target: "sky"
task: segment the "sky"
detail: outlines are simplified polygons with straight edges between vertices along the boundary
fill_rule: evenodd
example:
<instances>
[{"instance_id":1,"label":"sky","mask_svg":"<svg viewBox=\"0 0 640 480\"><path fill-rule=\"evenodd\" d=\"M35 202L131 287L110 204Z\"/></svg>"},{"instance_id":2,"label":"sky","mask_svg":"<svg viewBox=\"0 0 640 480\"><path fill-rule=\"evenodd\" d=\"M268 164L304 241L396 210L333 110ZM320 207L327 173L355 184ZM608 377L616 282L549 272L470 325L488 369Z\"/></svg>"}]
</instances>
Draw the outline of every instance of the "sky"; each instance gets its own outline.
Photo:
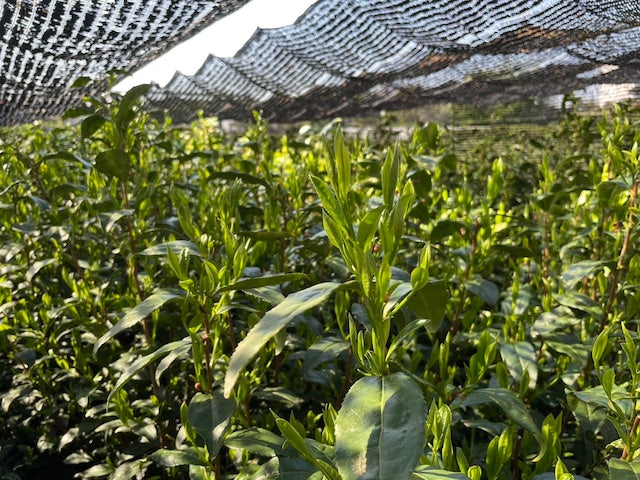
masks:
<instances>
[{"instance_id":1,"label":"sky","mask_svg":"<svg viewBox=\"0 0 640 480\"><path fill-rule=\"evenodd\" d=\"M176 71L192 76L202 65L209 54L224 57L231 57L246 43L257 28L274 28L291 24L317 0L252 0L240 9L222 18L200 32L134 73L115 86L114 90L123 92L138 84L154 82L163 87L170 81Z\"/></svg>"}]
</instances>

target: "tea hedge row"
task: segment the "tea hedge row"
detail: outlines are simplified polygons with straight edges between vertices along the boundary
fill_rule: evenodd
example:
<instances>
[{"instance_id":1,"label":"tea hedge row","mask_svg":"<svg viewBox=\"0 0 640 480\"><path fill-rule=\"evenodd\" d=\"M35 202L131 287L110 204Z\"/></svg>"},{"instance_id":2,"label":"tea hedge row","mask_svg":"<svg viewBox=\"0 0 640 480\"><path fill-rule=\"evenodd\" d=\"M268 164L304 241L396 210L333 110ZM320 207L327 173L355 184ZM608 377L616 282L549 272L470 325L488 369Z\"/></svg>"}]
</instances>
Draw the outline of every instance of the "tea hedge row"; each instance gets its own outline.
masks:
<instances>
[{"instance_id":1,"label":"tea hedge row","mask_svg":"<svg viewBox=\"0 0 640 480\"><path fill-rule=\"evenodd\" d=\"M77 126L40 124L4 130L0 147L0 259L0 478L128 478L253 479L460 479L636 478L638 470L638 292L638 124L633 106L618 106L596 119L569 112L562 123L537 136L520 133L512 139L479 139L474 149L461 152L447 131L431 123L416 127L409 141L392 143L383 125L372 138L344 138L336 121L323 128L273 137L259 116L241 135L224 134L213 121L202 119L185 128L151 118L139 100L147 87L140 86L121 97L88 99L90 108L68 113L78 118Z\"/></svg>"}]
</instances>

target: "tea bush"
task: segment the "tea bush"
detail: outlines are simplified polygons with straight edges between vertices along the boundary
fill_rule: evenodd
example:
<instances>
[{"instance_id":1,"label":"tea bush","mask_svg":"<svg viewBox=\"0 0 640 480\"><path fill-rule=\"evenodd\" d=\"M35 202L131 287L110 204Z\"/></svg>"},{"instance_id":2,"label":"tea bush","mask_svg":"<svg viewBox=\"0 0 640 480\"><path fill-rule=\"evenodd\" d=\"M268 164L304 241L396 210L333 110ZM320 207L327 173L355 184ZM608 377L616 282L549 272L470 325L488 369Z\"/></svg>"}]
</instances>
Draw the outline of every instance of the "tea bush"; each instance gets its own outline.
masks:
<instances>
[{"instance_id":1,"label":"tea bush","mask_svg":"<svg viewBox=\"0 0 640 480\"><path fill-rule=\"evenodd\" d=\"M630 105L615 106L597 120L568 110L564 121L540 135L519 134L513 141L482 139L470 150L458 153L449 133L432 123L416 126L410 141L393 143L382 125L372 138L344 138L339 124L273 137L260 116L240 135L224 134L213 121L202 119L184 128L149 115L140 99L148 87L139 86L122 96L87 99L89 107L67 113L78 119L75 125L37 124L3 130L0 145L0 300L0 479L74 478L261 479L499 479L636 478L640 469L638 341L638 189L640 178L637 111Z\"/></svg>"}]
</instances>

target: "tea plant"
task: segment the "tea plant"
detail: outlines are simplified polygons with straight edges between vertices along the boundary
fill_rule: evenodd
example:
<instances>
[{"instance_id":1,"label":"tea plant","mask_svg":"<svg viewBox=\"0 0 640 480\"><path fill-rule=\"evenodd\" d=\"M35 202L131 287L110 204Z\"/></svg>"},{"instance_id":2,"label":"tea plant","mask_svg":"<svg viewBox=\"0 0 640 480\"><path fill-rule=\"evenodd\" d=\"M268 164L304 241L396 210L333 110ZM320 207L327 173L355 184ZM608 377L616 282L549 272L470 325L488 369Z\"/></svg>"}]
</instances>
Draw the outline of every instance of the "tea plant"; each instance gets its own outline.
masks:
<instances>
[{"instance_id":1,"label":"tea plant","mask_svg":"<svg viewBox=\"0 0 640 480\"><path fill-rule=\"evenodd\" d=\"M259 114L241 135L224 134L213 120L201 119L189 126L174 126L169 118L144 111L142 85L121 96L86 98L86 107L67 113L77 125L38 124L3 130L0 139L0 365L0 478L141 478L470 479L636 478L638 470L637 288L638 116L634 105L616 106L595 120L567 108L565 120L540 135L529 132L480 142L465 152L436 124L417 125L410 140L392 144L388 122L369 139L344 138L337 121L320 130L273 137Z\"/></svg>"}]
</instances>

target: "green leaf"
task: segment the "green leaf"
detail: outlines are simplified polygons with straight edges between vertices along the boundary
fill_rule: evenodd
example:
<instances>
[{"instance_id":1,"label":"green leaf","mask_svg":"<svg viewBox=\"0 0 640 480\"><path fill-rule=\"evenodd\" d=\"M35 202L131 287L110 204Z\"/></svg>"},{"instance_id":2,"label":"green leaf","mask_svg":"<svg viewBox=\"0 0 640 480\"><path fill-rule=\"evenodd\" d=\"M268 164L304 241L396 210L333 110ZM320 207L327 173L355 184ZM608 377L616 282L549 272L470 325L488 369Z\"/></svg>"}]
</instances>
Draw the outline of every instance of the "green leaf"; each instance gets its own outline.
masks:
<instances>
[{"instance_id":1,"label":"green leaf","mask_svg":"<svg viewBox=\"0 0 640 480\"><path fill-rule=\"evenodd\" d=\"M591 353L590 347L576 341L572 341L568 342L566 336L561 336L562 341L552 341L551 339L546 342L548 347L562 354L569 356L576 364L581 365L585 363ZM570 336L571 340L575 339L578 337Z\"/></svg>"},{"instance_id":2,"label":"green leaf","mask_svg":"<svg viewBox=\"0 0 640 480\"><path fill-rule=\"evenodd\" d=\"M335 422L335 462L343 480L393 479L398 480L409 479L422 452L425 439L425 423L427 419L427 409L422 392L412 379L403 373L394 374L380 377L364 377L353 384L346 396Z\"/></svg>"},{"instance_id":3,"label":"green leaf","mask_svg":"<svg viewBox=\"0 0 640 480\"><path fill-rule=\"evenodd\" d=\"M419 290L427 284L429 280L429 273L427 268L418 266L413 269L410 277L411 285L413 290Z\"/></svg>"},{"instance_id":4,"label":"green leaf","mask_svg":"<svg viewBox=\"0 0 640 480\"><path fill-rule=\"evenodd\" d=\"M220 289L219 292L254 289L268 286L279 285L283 283L304 279L308 279L308 275L301 273L292 273L288 274L284 274L268 275L257 277L244 278L239 280Z\"/></svg>"},{"instance_id":5,"label":"green leaf","mask_svg":"<svg viewBox=\"0 0 640 480\"><path fill-rule=\"evenodd\" d=\"M558 295L555 298L558 303L573 309L579 310L588 314L598 317L602 316L603 313L601 305L587 296L574 291L569 291L564 294Z\"/></svg>"},{"instance_id":6,"label":"green leaf","mask_svg":"<svg viewBox=\"0 0 640 480\"><path fill-rule=\"evenodd\" d=\"M345 257L347 256L347 248L346 250L347 243L343 234L343 230L339 224L326 212L323 212L323 226L326 234L331 244L340 250L341 254ZM351 259L347 258L343 258L345 262L349 262L351 267Z\"/></svg>"},{"instance_id":7,"label":"green leaf","mask_svg":"<svg viewBox=\"0 0 640 480\"><path fill-rule=\"evenodd\" d=\"M276 418L276 423L280 431L288 443L300 453L304 457L311 459L311 454L304 440L304 439L292 424L281 418Z\"/></svg>"},{"instance_id":8,"label":"green leaf","mask_svg":"<svg viewBox=\"0 0 640 480\"><path fill-rule=\"evenodd\" d=\"M621 180L615 180L605 181L598 184L596 188L596 191L599 203L602 206L608 207L617 203L618 201L618 197L624 192L628 191L629 187Z\"/></svg>"},{"instance_id":9,"label":"green leaf","mask_svg":"<svg viewBox=\"0 0 640 480\"><path fill-rule=\"evenodd\" d=\"M312 175L311 180L322 203L323 208L332 219L337 222L344 228L346 219L342 208L330 186L323 180L318 177Z\"/></svg>"},{"instance_id":10,"label":"green leaf","mask_svg":"<svg viewBox=\"0 0 640 480\"><path fill-rule=\"evenodd\" d=\"M393 353L402 342L410 337L413 333L422 328L430 330L431 321L426 319L417 319L404 326L393 339L391 344L388 349L386 357L387 361L390 359Z\"/></svg>"},{"instance_id":11,"label":"green leaf","mask_svg":"<svg viewBox=\"0 0 640 480\"><path fill-rule=\"evenodd\" d=\"M158 363L157 367L155 369L155 374L156 382L159 383L162 375L169 367L174 361L179 360L190 360L189 353L192 347L191 343L170 352L162 361Z\"/></svg>"},{"instance_id":12,"label":"green leaf","mask_svg":"<svg viewBox=\"0 0 640 480\"><path fill-rule=\"evenodd\" d=\"M396 148L390 148L386 156L386 158L381 170L381 175L382 191L385 205L388 210L393 206L399 173L399 157Z\"/></svg>"},{"instance_id":13,"label":"green leaf","mask_svg":"<svg viewBox=\"0 0 640 480\"><path fill-rule=\"evenodd\" d=\"M254 397L258 399L267 401L268 403L277 402L282 403L286 408L291 409L297 407L305 400L291 391L283 387L266 387L260 389L254 393Z\"/></svg>"},{"instance_id":14,"label":"green leaf","mask_svg":"<svg viewBox=\"0 0 640 480\"><path fill-rule=\"evenodd\" d=\"M81 124L81 135L83 139L89 138L95 133L106 123L106 119L100 115L91 115L84 119Z\"/></svg>"},{"instance_id":15,"label":"green leaf","mask_svg":"<svg viewBox=\"0 0 640 480\"><path fill-rule=\"evenodd\" d=\"M111 178L114 177L122 181L126 181L129 177L130 161L128 154L122 150L118 149L114 149L101 152L96 156L95 169Z\"/></svg>"},{"instance_id":16,"label":"green leaf","mask_svg":"<svg viewBox=\"0 0 640 480\"><path fill-rule=\"evenodd\" d=\"M411 475L410 479L425 480L469 480L469 477L459 472L454 472L438 469L432 466L424 465L419 465Z\"/></svg>"},{"instance_id":17,"label":"green leaf","mask_svg":"<svg viewBox=\"0 0 640 480\"><path fill-rule=\"evenodd\" d=\"M62 116L63 119L69 119L76 118L81 116L85 116L91 114L93 110L89 108L85 107L79 107L77 108L71 108L66 110Z\"/></svg>"},{"instance_id":18,"label":"green leaf","mask_svg":"<svg viewBox=\"0 0 640 480\"><path fill-rule=\"evenodd\" d=\"M419 198L423 199L427 197L432 188L432 183L431 176L426 170L422 169L419 169L408 172L407 177L412 183L417 194Z\"/></svg>"},{"instance_id":19,"label":"green leaf","mask_svg":"<svg viewBox=\"0 0 640 480\"><path fill-rule=\"evenodd\" d=\"M570 265L561 277L566 289L571 289L585 278L591 278L610 262L605 261L586 260Z\"/></svg>"},{"instance_id":20,"label":"green leaf","mask_svg":"<svg viewBox=\"0 0 640 480\"><path fill-rule=\"evenodd\" d=\"M109 233L120 219L131 216L135 213L133 209L123 209L115 211L102 213L99 214L99 218L103 228L106 233Z\"/></svg>"},{"instance_id":21,"label":"green leaf","mask_svg":"<svg viewBox=\"0 0 640 480\"><path fill-rule=\"evenodd\" d=\"M115 325L108 331L98 339L94 347L93 351L94 357L103 345L116 335L140 322L151 313L170 301L184 296L184 292L172 289L161 289L152 294L132 309Z\"/></svg>"},{"instance_id":22,"label":"green leaf","mask_svg":"<svg viewBox=\"0 0 640 480\"><path fill-rule=\"evenodd\" d=\"M232 171L221 171L219 172L212 172L209 177L209 179L238 180L244 183L264 186L271 189L271 185L265 180L263 178L245 173Z\"/></svg>"},{"instance_id":23,"label":"green leaf","mask_svg":"<svg viewBox=\"0 0 640 480\"><path fill-rule=\"evenodd\" d=\"M407 300L405 305L415 313L419 318L430 319L428 326L429 330L433 332L438 329L445 313L448 299L448 294L447 289L443 281L434 279L430 279L422 288L413 291Z\"/></svg>"},{"instance_id":24,"label":"green leaf","mask_svg":"<svg viewBox=\"0 0 640 480\"><path fill-rule=\"evenodd\" d=\"M493 403L503 411L511 421L533 434L538 440L541 445L541 450L538 459L542 456L546 447L544 440L540 431L534 422L528 410L522 400L516 396L513 392L502 388L483 388L471 392L461 403L462 406L470 406L483 405Z\"/></svg>"},{"instance_id":25,"label":"green leaf","mask_svg":"<svg viewBox=\"0 0 640 480\"><path fill-rule=\"evenodd\" d=\"M451 153L446 153L438 157L438 165L440 168L454 172L456 171L457 165L458 160L456 155Z\"/></svg>"},{"instance_id":26,"label":"green leaf","mask_svg":"<svg viewBox=\"0 0 640 480\"><path fill-rule=\"evenodd\" d=\"M433 243L437 243L447 236L456 235L462 235L462 231L467 230L469 225L460 221L445 220L441 220L434 226L431 232L430 237L430 241Z\"/></svg>"},{"instance_id":27,"label":"green leaf","mask_svg":"<svg viewBox=\"0 0 640 480\"><path fill-rule=\"evenodd\" d=\"M340 338L332 336L328 336L319 340L308 348L303 357L303 374L305 375L312 370L321 364L328 361L337 359L344 352L349 349L350 343Z\"/></svg>"},{"instance_id":28,"label":"green leaf","mask_svg":"<svg viewBox=\"0 0 640 480\"><path fill-rule=\"evenodd\" d=\"M75 79L70 88L73 89L86 87L92 80L91 77L87 76L80 76Z\"/></svg>"},{"instance_id":29,"label":"green leaf","mask_svg":"<svg viewBox=\"0 0 640 480\"><path fill-rule=\"evenodd\" d=\"M250 331L240 343L232 355L225 378L224 387L224 397L229 397L240 374L261 348L296 316L322 303L342 284L334 282L324 282L294 293L286 297L283 302L268 312Z\"/></svg>"},{"instance_id":30,"label":"green leaf","mask_svg":"<svg viewBox=\"0 0 640 480\"><path fill-rule=\"evenodd\" d=\"M86 470L82 473L83 478L95 478L104 477L112 474L112 470L109 466L104 464L95 465L90 468Z\"/></svg>"},{"instance_id":31,"label":"green leaf","mask_svg":"<svg viewBox=\"0 0 640 480\"><path fill-rule=\"evenodd\" d=\"M268 430L257 427L253 427L233 432L226 436L223 443L229 448L244 450L263 456L269 456L284 455L284 451L282 447L284 441L282 437Z\"/></svg>"},{"instance_id":32,"label":"green leaf","mask_svg":"<svg viewBox=\"0 0 640 480\"><path fill-rule=\"evenodd\" d=\"M212 478L210 471L210 467L206 467L198 465L189 465L189 480L211 480Z\"/></svg>"},{"instance_id":33,"label":"green leaf","mask_svg":"<svg viewBox=\"0 0 640 480\"><path fill-rule=\"evenodd\" d=\"M363 251L366 251L372 248L372 242L378 227L381 215L385 207L381 206L367 212L358 225L357 238L358 244Z\"/></svg>"},{"instance_id":34,"label":"green leaf","mask_svg":"<svg viewBox=\"0 0 640 480\"><path fill-rule=\"evenodd\" d=\"M634 462L632 463L615 458L611 458L608 463L609 471L609 478L617 480L640 480L639 470L640 472L640 464Z\"/></svg>"},{"instance_id":35,"label":"green leaf","mask_svg":"<svg viewBox=\"0 0 640 480\"><path fill-rule=\"evenodd\" d=\"M193 221L191 210L188 200L184 193L173 185L170 190L170 194L173 204L177 210L180 225L187 237L193 240L199 238L200 233Z\"/></svg>"},{"instance_id":36,"label":"green leaf","mask_svg":"<svg viewBox=\"0 0 640 480\"><path fill-rule=\"evenodd\" d=\"M437 124L433 122L429 122L424 126L415 128L413 134L413 143L417 146L425 148L431 151L436 150L438 144L439 132L439 128Z\"/></svg>"},{"instance_id":37,"label":"green leaf","mask_svg":"<svg viewBox=\"0 0 640 480\"><path fill-rule=\"evenodd\" d=\"M317 468L301 458L293 458L283 457L278 459L279 461L279 473L258 477L254 480L324 480L328 477L323 476L321 472L319 472Z\"/></svg>"},{"instance_id":38,"label":"green leaf","mask_svg":"<svg viewBox=\"0 0 640 480\"><path fill-rule=\"evenodd\" d=\"M184 465L198 465L207 466L206 462L203 462L195 448L189 448L184 450L170 450L162 449L158 450L151 455L150 459L162 466L167 467L174 467Z\"/></svg>"},{"instance_id":39,"label":"green leaf","mask_svg":"<svg viewBox=\"0 0 640 480\"><path fill-rule=\"evenodd\" d=\"M236 407L235 400L226 398L219 394L212 394L197 393L193 398L189 404L188 411L188 421L195 430L204 440L210 455L212 458L218 454L222 444L222 440L230 425L230 421Z\"/></svg>"},{"instance_id":40,"label":"green leaf","mask_svg":"<svg viewBox=\"0 0 640 480\"><path fill-rule=\"evenodd\" d=\"M31 283L33 279L43 268L56 262L56 258L51 258L47 259L34 262L29 268L25 274L25 280L30 283Z\"/></svg>"},{"instance_id":41,"label":"green leaf","mask_svg":"<svg viewBox=\"0 0 640 480\"><path fill-rule=\"evenodd\" d=\"M529 378L528 387L531 389L535 388L538 376L538 368L535 348L528 342L521 341L521 342L508 343L501 345L500 350L501 355L511 375L517 383L521 383L523 378L524 372L528 371Z\"/></svg>"},{"instance_id":42,"label":"green leaf","mask_svg":"<svg viewBox=\"0 0 640 480\"><path fill-rule=\"evenodd\" d=\"M492 306L497 304L500 294L498 288L495 283L484 279L478 276L475 276L467 281L465 285L468 291L469 291L480 298L487 304Z\"/></svg>"},{"instance_id":43,"label":"green leaf","mask_svg":"<svg viewBox=\"0 0 640 480\"><path fill-rule=\"evenodd\" d=\"M41 162L47 162L53 160L57 160L57 159L77 162L81 163L84 167L89 168L93 168L93 165L89 162L71 153L67 152L60 152L52 154L42 157Z\"/></svg>"},{"instance_id":44,"label":"green leaf","mask_svg":"<svg viewBox=\"0 0 640 480\"><path fill-rule=\"evenodd\" d=\"M609 395L608 396L603 386L598 386L580 391L573 391L572 393L580 401L598 408L605 408L613 410L617 408L621 413L622 417L629 417L633 408L633 403L625 389L618 385L611 385ZM613 401L608 400L610 395Z\"/></svg>"},{"instance_id":45,"label":"green leaf","mask_svg":"<svg viewBox=\"0 0 640 480\"><path fill-rule=\"evenodd\" d=\"M196 244L190 241L184 240L177 240L163 243L149 247L142 251L137 253L137 255L146 256L163 256L167 254L167 249L170 249L175 255L179 255L184 248L193 256L201 257L202 255Z\"/></svg>"},{"instance_id":46,"label":"green leaf","mask_svg":"<svg viewBox=\"0 0 640 480\"><path fill-rule=\"evenodd\" d=\"M285 298L281 291L279 287L275 286L268 286L255 289L248 289L243 292L246 294L268 303L272 305L276 305L282 302Z\"/></svg>"},{"instance_id":47,"label":"green leaf","mask_svg":"<svg viewBox=\"0 0 640 480\"><path fill-rule=\"evenodd\" d=\"M351 185L351 158L344 141L344 138L341 127L339 125L334 138L334 146L335 164L337 172L336 185L342 199L346 199L349 190Z\"/></svg>"},{"instance_id":48,"label":"green leaf","mask_svg":"<svg viewBox=\"0 0 640 480\"><path fill-rule=\"evenodd\" d=\"M133 87L127 91L120 101L117 114L114 117L114 122L118 128L123 128L129 123L132 117L133 108L138 101L149 91L152 85L150 84L142 84Z\"/></svg>"},{"instance_id":49,"label":"green leaf","mask_svg":"<svg viewBox=\"0 0 640 480\"><path fill-rule=\"evenodd\" d=\"M237 233L245 237L250 238L255 240L268 242L281 240L286 239L292 238L295 236L291 232L281 231L270 231L263 230L259 231L241 231Z\"/></svg>"},{"instance_id":50,"label":"green leaf","mask_svg":"<svg viewBox=\"0 0 640 480\"><path fill-rule=\"evenodd\" d=\"M107 403L109 403L112 397L132 378L142 369L151 363L173 351L191 343L191 339L186 339L184 340L176 341L166 344L149 354L139 358L135 361L122 373L113 389L108 396Z\"/></svg>"},{"instance_id":51,"label":"green leaf","mask_svg":"<svg viewBox=\"0 0 640 480\"><path fill-rule=\"evenodd\" d=\"M134 460L129 462L121 463L110 476L108 480L130 480L133 478L141 478L144 468L143 463L137 460Z\"/></svg>"},{"instance_id":52,"label":"green leaf","mask_svg":"<svg viewBox=\"0 0 640 480\"><path fill-rule=\"evenodd\" d=\"M609 339L610 328L605 326L605 329L599 334L594 343L592 349L592 356L594 365L596 369L599 369L600 361L602 358L608 345Z\"/></svg>"},{"instance_id":53,"label":"green leaf","mask_svg":"<svg viewBox=\"0 0 640 480\"><path fill-rule=\"evenodd\" d=\"M490 250L494 251L500 254L505 253L515 258L528 258L535 257L535 254L529 249L521 246L504 244L496 244L491 246Z\"/></svg>"},{"instance_id":54,"label":"green leaf","mask_svg":"<svg viewBox=\"0 0 640 480\"><path fill-rule=\"evenodd\" d=\"M592 432L597 435L610 423L607 416L608 400L602 387L597 387L600 391L588 393L584 395L580 392L580 399L576 393L570 390L567 391L567 403L580 428L586 431ZM590 401L594 398L594 402Z\"/></svg>"}]
</instances>

